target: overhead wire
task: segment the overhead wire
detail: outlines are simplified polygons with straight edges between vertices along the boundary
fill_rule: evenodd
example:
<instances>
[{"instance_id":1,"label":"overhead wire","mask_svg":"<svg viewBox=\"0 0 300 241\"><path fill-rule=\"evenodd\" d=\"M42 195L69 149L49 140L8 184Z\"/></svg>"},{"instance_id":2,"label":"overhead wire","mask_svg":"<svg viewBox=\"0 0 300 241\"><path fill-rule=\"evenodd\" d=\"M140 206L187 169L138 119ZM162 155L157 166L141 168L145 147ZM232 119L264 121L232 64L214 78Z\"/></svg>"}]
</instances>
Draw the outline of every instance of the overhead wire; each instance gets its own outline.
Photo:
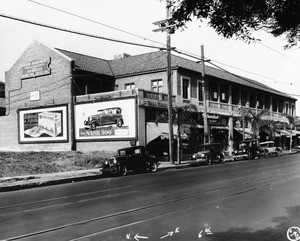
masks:
<instances>
[{"instance_id":1,"label":"overhead wire","mask_svg":"<svg viewBox=\"0 0 300 241\"><path fill-rule=\"evenodd\" d=\"M127 41L115 39L110 38L92 34L81 32L73 30L45 24L29 20L12 16L0 13L0 17L2 17L30 24L52 29L79 35L95 38L106 40L110 41L117 42L124 44L133 45L143 47L158 49L161 49L161 47L149 45L138 43Z\"/></svg>"},{"instance_id":2,"label":"overhead wire","mask_svg":"<svg viewBox=\"0 0 300 241\"><path fill-rule=\"evenodd\" d=\"M54 10L57 11L82 19L113 29L130 35L150 41L154 43L157 43L163 46L165 46L166 45L161 43L145 37L120 29L107 24L101 23L101 22L90 19L77 14L72 13L49 5L43 4L39 2L32 0L28 0L28 1ZM249 71L236 67L232 66L213 60L215 62L233 68L261 77L274 81L276 83L282 83L291 85L293 84L289 83L282 81L277 80L266 76ZM299 64L299 62L280 52L262 43L261 44L261 40L257 40L256 42L286 57L293 61L298 62ZM187 57L188 56L188 52L186 52ZM181 50L181 52L185 52L183 51Z\"/></svg>"},{"instance_id":3,"label":"overhead wire","mask_svg":"<svg viewBox=\"0 0 300 241\"><path fill-rule=\"evenodd\" d=\"M69 12L49 5L43 4L39 2L32 0L27 0L30 2L46 7L51 9L54 10L70 15L78 18L83 19L87 21L92 22L99 25L107 27L132 36L140 38L144 40L146 40L154 43L159 44L163 46L165 46L166 45L161 43L148 38L135 34L125 30L123 30L119 28L114 27L110 25L102 23L98 21L96 21L92 19L84 17L80 15Z\"/></svg>"},{"instance_id":4,"label":"overhead wire","mask_svg":"<svg viewBox=\"0 0 300 241\"><path fill-rule=\"evenodd\" d=\"M36 25L43 27L51 28L57 30L63 31L75 34L83 35L89 37L97 38L126 44L134 45L144 47L159 49L163 49L162 48L157 46L153 46L137 43L126 41L109 38L95 35L81 32L68 29L65 29L58 27L50 25L43 24L36 22L28 20L2 14L0 14L0 17L10 18L11 19ZM75 14L56 8L31 0L27 0L29 1L61 12L89 21L120 31L127 34L141 38L145 40L151 41L159 44L165 46L164 44L152 40L139 35L128 32L118 28L113 27L109 25L98 22L91 19L86 18L79 15ZM213 60L214 62L225 65L229 67L237 69L246 72L274 81L275 83L279 82L292 85L290 84L292 83L288 83L281 81L252 72L236 67L232 66ZM193 58L198 58L193 54L189 54L188 52L184 51L177 50L175 51L179 53ZM241 76L239 76L228 71L218 66L215 66L225 71L241 78ZM281 52L276 51L279 53Z\"/></svg>"}]
</instances>

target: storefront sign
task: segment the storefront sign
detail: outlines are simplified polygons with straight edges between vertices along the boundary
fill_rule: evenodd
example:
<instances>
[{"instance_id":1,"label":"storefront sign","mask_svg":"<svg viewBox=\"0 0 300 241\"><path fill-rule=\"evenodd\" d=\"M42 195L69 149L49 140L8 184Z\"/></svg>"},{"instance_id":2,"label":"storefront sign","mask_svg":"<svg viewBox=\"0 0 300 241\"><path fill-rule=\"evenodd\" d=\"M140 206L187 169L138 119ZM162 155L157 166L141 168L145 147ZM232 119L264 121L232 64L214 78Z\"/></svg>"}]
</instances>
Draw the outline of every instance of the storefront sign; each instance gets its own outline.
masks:
<instances>
[{"instance_id":1,"label":"storefront sign","mask_svg":"<svg viewBox=\"0 0 300 241\"><path fill-rule=\"evenodd\" d=\"M68 140L67 129L67 109L66 105L62 106L50 107L44 108L40 108L24 110L19 110L19 143L29 143L52 142L65 142Z\"/></svg>"},{"instance_id":2,"label":"storefront sign","mask_svg":"<svg viewBox=\"0 0 300 241\"><path fill-rule=\"evenodd\" d=\"M207 116L208 124L213 125L218 125L220 122L220 115L214 114L208 114Z\"/></svg>"},{"instance_id":3,"label":"storefront sign","mask_svg":"<svg viewBox=\"0 0 300 241\"><path fill-rule=\"evenodd\" d=\"M51 59L49 58L47 59L40 59L31 61L21 66L21 79L31 78L34 77L34 78L40 76L49 75L51 74L51 70L49 66L51 61Z\"/></svg>"}]
</instances>

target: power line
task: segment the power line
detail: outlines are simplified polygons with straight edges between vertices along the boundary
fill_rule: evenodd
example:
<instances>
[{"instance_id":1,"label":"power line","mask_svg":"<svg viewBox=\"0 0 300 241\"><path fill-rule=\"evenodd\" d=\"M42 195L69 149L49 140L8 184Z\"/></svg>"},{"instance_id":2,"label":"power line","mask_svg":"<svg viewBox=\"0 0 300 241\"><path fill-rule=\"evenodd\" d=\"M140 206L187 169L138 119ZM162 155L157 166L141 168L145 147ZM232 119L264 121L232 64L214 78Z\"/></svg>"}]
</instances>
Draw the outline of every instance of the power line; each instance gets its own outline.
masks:
<instances>
[{"instance_id":1,"label":"power line","mask_svg":"<svg viewBox=\"0 0 300 241\"><path fill-rule=\"evenodd\" d=\"M158 49L161 49L161 47L148 45L144 44L137 43L121 40L114 39L97 35L86 33L68 29L60 28L62 27L57 27L52 25L48 25L41 23L24 19L11 16L3 14L0 13L0 17L2 17L14 20L31 24L35 25L52 29L75 34L104 40L111 41L125 44L138 46L143 47Z\"/></svg>"},{"instance_id":2,"label":"power line","mask_svg":"<svg viewBox=\"0 0 300 241\"><path fill-rule=\"evenodd\" d=\"M236 77L241 79L252 84L260 85L265 88L266 86L256 81L256 83L254 83L248 79L246 78L233 73L215 64L211 63L211 61L208 61L208 63L221 70ZM174 51L180 54L185 55L189 57L191 57L201 61L201 58L195 55L185 53L180 51L176 49ZM300 96L300 95L296 94L291 94L289 93L283 92L276 90L279 92L283 94L295 96ZM210 59L204 58L208 60ZM214 62L216 62L215 60Z\"/></svg>"},{"instance_id":3,"label":"power line","mask_svg":"<svg viewBox=\"0 0 300 241\"><path fill-rule=\"evenodd\" d=\"M153 40L136 34L120 29L97 21L81 16L64 10L57 8L44 4L32 0L28 0L28 1L45 7L61 12L78 18L83 19L87 21L95 23L99 25L100 25L116 30L120 32L125 33L132 36L140 38L144 40L150 41L154 43L160 44L160 45L164 46L166 45L159 42Z\"/></svg>"},{"instance_id":4,"label":"power line","mask_svg":"<svg viewBox=\"0 0 300 241\"><path fill-rule=\"evenodd\" d=\"M37 2L33 0L27 0L30 2L49 8L66 14L95 23L112 29L131 35L146 40L150 41L154 43L157 43L163 46L165 46L165 45L161 43L148 38L120 29L91 19L72 13L61 9ZM214 62L233 68L261 77L274 81L276 83L282 83L290 85L293 83L289 83L281 81L262 75L249 71L236 67L226 64L219 62L214 60ZM280 52L262 43L261 44L261 40L257 40L256 42L280 54L281 55L286 57L295 62L299 63L299 62ZM185 51L179 50L183 52ZM193 56L188 56L191 57Z\"/></svg>"},{"instance_id":5,"label":"power line","mask_svg":"<svg viewBox=\"0 0 300 241\"><path fill-rule=\"evenodd\" d=\"M57 30L66 32L80 35L95 38L101 39L109 41L117 42L125 44L133 45L143 47L145 47L157 49L161 49L161 47L148 45L137 43L121 40L114 39L91 34L68 29L66 29L58 27L52 25L48 25L32 21L3 14L0 13L0 17L2 17L10 19L27 23L39 26ZM289 84L288 83L277 80L261 75L245 70L232 66L230 66L230 67L238 69L242 71L243 71L266 78L271 79L276 82L281 82L287 84ZM176 50L177 53L183 54L196 59L201 60L201 58L191 54L184 53L184 51ZM226 73L227 72L240 78L242 78L243 77L234 74L220 67L217 68L223 69ZM220 62L214 61L215 62L220 63L224 65L227 65L225 64ZM296 96L298 95L288 94L291 95Z\"/></svg>"},{"instance_id":6,"label":"power line","mask_svg":"<svg viewBox=\"0 0 300 241\"><path fill-rule=\"evenodd\" d=\"M262 43L261 41L256 41L256 42L269 49L287 58L299 64L300 64L300 62L282 53L267 45Z\"/></svg>"}]
</instances>

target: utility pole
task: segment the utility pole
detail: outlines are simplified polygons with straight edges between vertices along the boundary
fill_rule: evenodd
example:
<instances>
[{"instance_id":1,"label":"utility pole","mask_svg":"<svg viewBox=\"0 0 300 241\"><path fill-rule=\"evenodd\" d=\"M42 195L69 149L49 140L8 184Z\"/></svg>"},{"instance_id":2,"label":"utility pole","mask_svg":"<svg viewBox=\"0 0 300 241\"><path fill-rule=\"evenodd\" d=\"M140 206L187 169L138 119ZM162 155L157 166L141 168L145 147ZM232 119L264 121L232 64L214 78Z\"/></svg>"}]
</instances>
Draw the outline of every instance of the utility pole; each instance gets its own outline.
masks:
<instances>
[{"instance_id":1,"label":"utility pole","mask_svg":"<svg viewBox=\"0 0 300 241\"><path fill-rule=\"evenodd\" d=\"M169 132L169 159L170 163L173 163L173 129L172 108L172 81L171 76L172 78L171 67L171 38L170 34L174 32L173 28L176 24L170 24L172 21L171 17L170 19L171 2L170 0L166 0L166 19L154 23L152 24L157 25L160 27L157 29L153 30L154 32L161 31L166 31L167 35L166 47L167 55L167 72L168 94L168 110Z\"/></svg>"},{"instance_id":2,"label":"utility pole","mask_svg":"<svg viewBox=\"0 0 300 241\"><path fill-rule=\"evenodd\" d=\"M205 78L205 66L204 51L204 47L205 46L201 45L201 61L202 67L201 71L202 77L202 87L203 105L203 110L204 128L204 144L206 143L210 143L210 137L208 129L207 112L207 107L206 92L207 84Z\"/></svg>"}]
</instances>

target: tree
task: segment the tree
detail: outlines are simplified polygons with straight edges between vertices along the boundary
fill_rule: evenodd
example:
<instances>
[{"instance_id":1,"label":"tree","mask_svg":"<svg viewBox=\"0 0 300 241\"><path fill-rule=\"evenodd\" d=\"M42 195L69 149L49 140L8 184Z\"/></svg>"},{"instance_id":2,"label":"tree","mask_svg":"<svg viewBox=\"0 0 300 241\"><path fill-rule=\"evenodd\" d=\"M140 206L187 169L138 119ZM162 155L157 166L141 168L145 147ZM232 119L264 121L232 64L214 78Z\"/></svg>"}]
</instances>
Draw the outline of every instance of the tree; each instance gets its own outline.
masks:
<instances>
[{"instance_id":1,"label":"tree","mask_svg":"<svg viewBox=\"0 0 300 241\"><path fill-rule=\"evenodd\" d=\"M240 110L240 119L242 119L247 122L251 123L251 129L253 133L253 138L256 139L258 138L259 134L259 133L262 129L263 125L265 128L268 124L267 123L268 120L262 118L267 114L269 114L269 110L264 109L259 111L256 111L245 107Z\"/></svg>"},{"instance_id":2,"label":"tree","mask_svg":"<svg viewBox=\"0 0 300 241\"><path fill-rule=\"evenodd\" d=\"M172 10L172 17L177 24L177 28L185 26L186 22L191 21L193 16L197 18L202 22L204 20L208 20L208 25L215 29L216 32L226 38L231 38L234 36L248 42L255 40L252 34L253 31L263 29L271 33L276 37L285 35L287 42L284 48L289 48L297 45L300 39L300 0L176 0Z\"/></svg>"},{"instance_id":3,"label":"tree","mask_svg":"<svg viewBox=\"0 0 300 241\"><path fill-rule=\"evenodd\" d=\"M196 105L192 104L188 104L188 105L177 106L173 107L172 114L172 116L173 124L177 126L177 161L179 164L182 159L182 136L187 135L189 135L190 131L190 129L196 126L197 124L196 119L195 121L192 117L191 119L191 114L196 112L198 111ZM157 122L167 122L168 120L168 114L167 112L163 112L157 116L156 121Z\"/></svg>"}]
</instances>

